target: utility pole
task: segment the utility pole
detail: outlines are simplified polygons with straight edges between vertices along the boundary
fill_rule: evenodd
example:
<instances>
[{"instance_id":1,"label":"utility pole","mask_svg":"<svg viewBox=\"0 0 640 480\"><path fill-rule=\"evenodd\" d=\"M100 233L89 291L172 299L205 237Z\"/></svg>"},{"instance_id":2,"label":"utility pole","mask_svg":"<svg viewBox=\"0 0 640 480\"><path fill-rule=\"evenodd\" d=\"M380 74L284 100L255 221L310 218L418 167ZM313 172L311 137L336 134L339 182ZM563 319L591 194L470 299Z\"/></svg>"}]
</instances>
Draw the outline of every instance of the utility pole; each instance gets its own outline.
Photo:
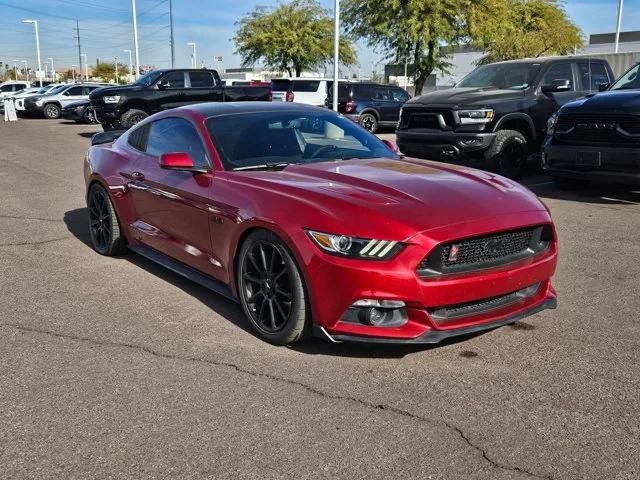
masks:
<instances>
[{"instance_id":1,"label":"utility pole","mask_svg":"<svg viewBox=\"0 0 640 480\"><path fill-rule=\"evenodd\" d=\"M72 65L72 80L75 84L75 71L76 65Z\"/></svg>"},{"instance_id":2,"label":"utility pole","mask_svg":"<svg viewBox=\"0 0 640 480\"><path fill-rule=\"evenodd\" d=\"M132 7L133 27L134 39L135 61L135 65L136 67L135 74L136 81L139 77L140 66L139 59L139 50L137 26L136 1L137 0L132 0Z\"/></svg>"},{"instance_id":3,"label":"utility pole","mask_svg":"<svg viewBox=\"0 0 640 480\"><path fill-rule=\"evenodd\" d=\"M129 54L129 75L127 80L130 81L130 77L133 73L132 58L132 53L130 49L125 49L124 52Z\"/></svg>"},{"instance_id":4,"label":"utility pole","mask_svg":"<svg viewBox=\"0 0 640 480\"><path fill-rule=\"evenodd\" d=\"M192 47L192 68L197 68L196 46L196 43L194 42L190 42L186 44Z\"/></svg>"},{"instance_id":5,"label":"utility pole","mask_svg":"<svg viewBox=\"0 0 640 480\"><path fill-rule=\"evenodd\" d=\"M77 19L76 22L76 34L78 53L79 62L80 76L82 75L82 62L81 45L80 36L79 23ZM75 74L74 76L74 83L75 81Z\"/></svg>"},{"instance_id":6,"label":"utility pole","mask_svg":"<svg viewBox=\"0 0 640 480\"><path fill-rule=\"evenodd\" d=\"M89 80L88 73L88 61L87 54L81 54L81 58L82 56L84 59L84 75L85 81L88 81ZM82 72L80 72L80 76L82 76Z\"/></svg>"},{"instance_id":7,"label":"utility pole","mask_svg":"<svg viewBox=\"0 0 640 480\"><path fill-rule=\"evenodd\" d=\"M339 44L340 34L339 30L340 24L340 0L334 0L334 60L333 83L333 103L332 107L335 113L338 111L338 96L339 58Z\"/></svg>"},{"instance_id":8,"label":"utility pole","mask_svg":"<svg viewBox=\"0 0 640 480\"><path fill-rule=\"evenodd\" d=\"M37 52L38 70L36 76L39 77L39 86L42 87L42 77L41 79L42 71L40 51L39 37L38 26L38 20L23 20L22 23L29 23L34 24L35 29L36 41Z\"/></svg>"},{"instance_id":9,"label":"utility pole","mask_svg":"<svg viewBox=\"0 0 640 480\"><path fill-rule=\"evenodd\" d=\"M170 27L170 34L171 56L171 68L175 68L175 49L174 28L173 13L172 4L172 0L169 0L169 5Z\"/></svg>"},{"instance_id":10,"label":"utility pole","mask_svg":"<svg viewBox=\"0 0 640 480\"><path fill-rule=\"evenodd\" d=\"M51 65L52 77L51 77L53 82L55 82L55 72L53 58L49 57L47 59L50 63Z\"/></svg>"},{"instance_id":11,"label":"utility pole","mask_svg":"<svg viewBox=\"0 0 640 480\"><path fill-rule=\"evenodd\" d=\"M623 5L623 0L619 0L618 12L617 21L617 27L615 37L615 53L618 53L619 45L619 38L620 34L622 17Z\"/></svg>"}]
</instances>

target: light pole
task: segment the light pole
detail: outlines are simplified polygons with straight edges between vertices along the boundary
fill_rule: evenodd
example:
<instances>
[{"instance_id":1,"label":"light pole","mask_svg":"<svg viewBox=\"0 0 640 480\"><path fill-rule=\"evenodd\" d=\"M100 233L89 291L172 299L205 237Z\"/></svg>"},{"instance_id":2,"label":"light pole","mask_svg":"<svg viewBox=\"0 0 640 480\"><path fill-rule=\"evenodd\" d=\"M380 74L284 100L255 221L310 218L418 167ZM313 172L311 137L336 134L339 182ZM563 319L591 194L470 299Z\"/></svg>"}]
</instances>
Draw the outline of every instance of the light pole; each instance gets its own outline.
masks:
<instances>
[{"instance_id":1,"label":"light pole","mask_svg":"<svg viewBox=\"0 0 640 480\"><path fill-rule=\"evenodd\" d=\"M85 71L84 75L85 81L88 81L89 80L88 75L88 65L87 54L81 54L81 58L82 56L84 59L84 71ZM82 76L82 72L80 72L80 76Z\"/></svg>"},{"instance_id":2,"label":"light pole","mask_svg":"<svg viewBox=\"0 0 640 480\"><path fill-rule=\"evenodd\" d=\"M619 39L621 26L622 16L623 4L623 0L619 0L618 12L617 21L617 27L615 37L615 53L618 53L619 45Z\"/></svg>"},{"instance_id":3,"label":"light pole","mask_svg":"<svg viewBox=\"0 0 640 480\"><path fill-rule=\"evenodd\" d=\"M28 81L28 64L27 60L20 60L20 62L25 64L25 80Z\"/></svg>"},{"instance_id":4,"label":"light pole","mask_svg":"<svg viewBox=\"0 0 640 480\"><path fill-rule=\"evenodd\" d=\"M41 79L42 71L41 63L40 48L39 39L38 24L38 20L23 20L22 23L29 23L34 24L35 30L36 40L37 54L38 68L38 72L37 76L39 77L39 86L42 87L42 77Z\"/></svg>"},{"instance_id":5,"label":"light pole","mask_svg":"<svg viewBox=\"0 0 640 480\"><path fill-rule=\"evenodd\" d=\"M335 113L338 111L338 87L339 65L339 43L340 35L339 31L340 23L340 0L334 0L334 60L333 83L333 103L332 107Z\"/></svg>"},{"instance_id":6,"label":"light pole","mask_svg":"<svg viewBox=\"0 0 640 480\"><path fill-rule=\"evenodd\" d=\"M132 0L132 7L133 27L134 39L135 61L136 66L135 75L136 80L139 76L140 67L139 58L139 47L138 42L137 23L136 4L136 0Z\"/></svg>"},{"instance_id":7,"label":"light pole","mask_svg":"<svg viewBox=\"0 0 640 480\"><path fill-rule=\"evenodd\" d=\"M53 82L55 82L55 72L53 58L49 57L46 59L50 62L51 68L51 77Z\"/></svg>"},{"instance_id":8,"label":"light pole","mask_svg":"<svg viewBox=\"0 0 640 480\"><path fill-rule=\"evenodd\" d=\"M192 68L196 69L196 61L197 63L196 56L196 43L194 42L190 42L186 44L192 47Z\"/></svg>"},{"instance_id":9,"label":"light pole","mask_svg":"<svg viewBox=\"0 0 640 480\"><path fill-rule=\"evenodd\" d=\"M118 75L118 56L114 57L115 67L115 78L116 84L119 84Z\"/></svg>"},{"instance_id":10,"label":"light pole","mask_svg":"<svg viewBox=\"0 0 640 480\"><path fill-rule=\"evenodd\" d=\"M72 80L75 84L75 71L76 65L75 64L71 65L72 67Z\"/></svg>"},{"instance_id":11,"label":"light pole","mask_svg":"<svg viewBox=\"0 0 640 480\"><path fill-rule=\"evenodd\" d=\"M132 75L133 68L132 63L132 53L130 49L125 49L124 52L129 54L129 75Z\"/></svg>"},{"instance_id":12,"label":"light pole","mask_svg":"<svg viewBox=\"0 0 640 480\"><path fill-rule=\"evenodd\" d=\"M15 59L13 60L14 64L14 75L16 81L18 79L17 68L17 63L21 61L19 60Z\"/></svg>"}]
</instances>

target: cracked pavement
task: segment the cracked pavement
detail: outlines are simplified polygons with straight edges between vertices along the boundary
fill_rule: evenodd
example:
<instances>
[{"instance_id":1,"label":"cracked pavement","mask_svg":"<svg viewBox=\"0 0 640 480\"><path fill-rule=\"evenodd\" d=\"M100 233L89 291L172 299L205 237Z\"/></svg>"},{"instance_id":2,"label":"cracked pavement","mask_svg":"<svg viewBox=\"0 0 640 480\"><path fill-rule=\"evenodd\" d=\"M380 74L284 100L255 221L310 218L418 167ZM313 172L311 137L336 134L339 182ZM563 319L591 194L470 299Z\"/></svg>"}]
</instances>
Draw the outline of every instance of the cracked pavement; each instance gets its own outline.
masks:
<instances>
[{"instance_id":1,"label":"cracked pavement","mask_svg":"<svg viewBox=\"0 0 640 480\"><path fill-rule=\"evenodd\" d=\"M279 479L283 478L410 479L634 479L640 477L639 264L640 194L614 189L572 195L558 192L539 173L525 179L552 210L561 239L561 260L555 280L560 306L514 325L433 348L331 345L312 340L291 348L278 348L261 342L248 332L238 306L133 254L114 259L97 256L88 245L81 162L93 127L34 119L0 124L0 373L0 470L3 478L74 478Z\"/></svg>"}]
</instances>

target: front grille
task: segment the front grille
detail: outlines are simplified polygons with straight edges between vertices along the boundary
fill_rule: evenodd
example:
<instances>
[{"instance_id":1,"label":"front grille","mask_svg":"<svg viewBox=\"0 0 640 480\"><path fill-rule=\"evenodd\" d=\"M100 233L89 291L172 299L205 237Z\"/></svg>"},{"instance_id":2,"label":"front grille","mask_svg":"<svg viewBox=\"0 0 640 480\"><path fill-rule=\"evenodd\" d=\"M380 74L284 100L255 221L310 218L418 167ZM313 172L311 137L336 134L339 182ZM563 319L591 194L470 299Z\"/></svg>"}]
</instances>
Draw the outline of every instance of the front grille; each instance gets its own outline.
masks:
<instances>
[{"instance_id":1,"label":"front grille","mask_svg":"<svg viewBox=\"0 0 640 480\"><path fill-rule=\"evenodd\" d=\"M516 304L516 303L524 301L535 295L540 290L540 283L503 295L468 302L427 309L433 320L440 322L453 320L466 317L470 317Z\"/></svg>"},{"instance_id":2,"label":"front grille","mask_svg":"<svg viewBox=\"0 0 640 480\"><path fill-rule=\"evenodd\" d=\"M640 117L632 115L616 114L568 114L559 116L556 126L556 138L563 140L589 144L610 143L640 143Z\"/></svg>"},{"instance_id":3,"label":"front grille","mask_svg":"<svg viewBox=\"0 0 640 480\"><path fill-rule=\"evenodd\" d=\"M441 109L423 109L405 108L403 110L399 125L400 129L431 129L442 130L443 128L438 118L441 117L444 123L444 129L449 130L453 128L454 124L453 113L451 110Z\"/></svg>"},{"instance_id":4,"label":"front grille","mask_svg":"<svg viewBox=\"0 0 640 480\"><path fill-rule=\"evenodd\" d=\"M552 239L552 232L550 226L535 226L506 232L502 232L459 240L439 245L428 255L422 260L417 269L420 276L427 277L445 274L464 272L503 265L532 256L546 249Z\"/></svg>"}]
</instances>

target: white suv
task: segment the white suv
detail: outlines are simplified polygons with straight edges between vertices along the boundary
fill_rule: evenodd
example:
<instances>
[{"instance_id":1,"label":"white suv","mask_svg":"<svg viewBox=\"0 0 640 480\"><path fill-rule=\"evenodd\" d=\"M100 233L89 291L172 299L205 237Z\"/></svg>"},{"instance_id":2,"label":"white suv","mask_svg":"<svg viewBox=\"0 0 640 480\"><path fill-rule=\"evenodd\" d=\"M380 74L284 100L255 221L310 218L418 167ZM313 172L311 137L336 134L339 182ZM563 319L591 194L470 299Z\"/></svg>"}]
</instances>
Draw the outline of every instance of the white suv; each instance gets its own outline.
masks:
<instances>
[{"instance_id":1,"label":"white suv","mask_svg":"<svg viewBox=\"0 0 640 480\"><path fill-rule=\"evenodd\" d=\"M31 88L25 89L15 94L11 97L9 97L13 99L16 111L25 111L24 102L25 98L38 95L43 95L52 92L56 88L63 86L59 84L52 84L41 88Z\"/></svg>"},{"instance_id":2,"label":"white suv","mask_svg":"<svg viewBox=\"0 0 640 480\"><path fill-rule=\"evenodd\" d=\"M24 109L28 114L44 115L45 118L52 119L60 118L62 113L62 108L69 104L76 101L89 99L89 93L98 88L107 86L109 84L83 83L81 84L69 84L53 89L49 94L26 97L24 100Z\"/></svg>"},{"instance_id":3,"label":"white suv","mask_svg":"<svg viewBox=\"0 0 640 480\"><path fill-rule=\"evenodd\" d=\"M30 87L30 83L25 81L9 81L0 83L0 102L6 97L14 96L15 94L20 92L20 91Z\"/></svg>"},{"instance_id":4,"label":"white suv","mask_svg":"<svg viewBox=\"0 0 640 480\"><path fill-rule=\"evenodd\" d=\"M323 78L286 78L282 79L272 79L272 101L277 101L301 103L316 106L324 106L328 91L328 87L333 84L333 79Z\"/></svg>"}]
</instances>

